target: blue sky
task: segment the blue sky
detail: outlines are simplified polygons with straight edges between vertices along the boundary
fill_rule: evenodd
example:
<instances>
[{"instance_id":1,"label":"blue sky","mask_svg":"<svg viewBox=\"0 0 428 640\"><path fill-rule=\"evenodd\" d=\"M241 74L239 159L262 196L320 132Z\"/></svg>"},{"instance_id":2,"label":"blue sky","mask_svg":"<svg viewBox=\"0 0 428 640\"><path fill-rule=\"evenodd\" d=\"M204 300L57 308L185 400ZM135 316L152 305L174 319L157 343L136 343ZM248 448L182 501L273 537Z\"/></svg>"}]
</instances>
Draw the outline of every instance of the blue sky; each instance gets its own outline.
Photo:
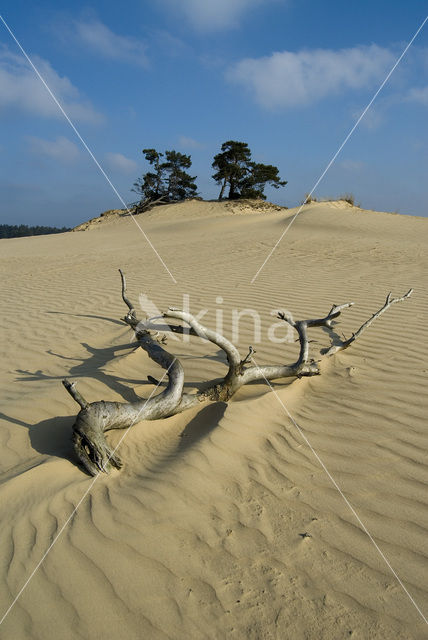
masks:
<instances>
[{"instance_id":1,"label":"blue sky","mask_svg":"<svg viewBox=\"0 0 428 640\"><path fill-rule=\"evenodd\" d=\"M397 2L286 0L157 0L122 3L42 0L36 3L6 0L0 11L127 204L133 201L132 184L146 169L142 148L174 149L191 154L200 194L206 199L218 197L218 187L211 178L211 160L226 139L247 141L257 161L277 165L289 185L278 191L266 191L270 200L295 207L312 187L424 18L424 3L417 1ZM0 223L73 225L121 204L26 61L4 26L0 23ZM351 191L363 207L424 216L428 214L426 183L428 159L428 22L315 192L324 198Z\"/></svg>"}]
</instances>

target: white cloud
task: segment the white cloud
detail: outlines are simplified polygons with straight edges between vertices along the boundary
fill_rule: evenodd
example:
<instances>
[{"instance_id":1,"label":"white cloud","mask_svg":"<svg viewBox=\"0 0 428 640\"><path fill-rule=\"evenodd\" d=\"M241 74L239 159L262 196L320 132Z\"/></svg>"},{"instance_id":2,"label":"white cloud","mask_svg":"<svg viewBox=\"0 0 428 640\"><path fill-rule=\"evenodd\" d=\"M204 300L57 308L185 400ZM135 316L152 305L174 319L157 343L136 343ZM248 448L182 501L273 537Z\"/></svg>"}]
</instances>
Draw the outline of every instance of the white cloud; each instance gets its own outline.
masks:
<instances>
[{"instance_id":1,"label":"white cloud","mask_svg":"<svg viewBox=\"0 0 428 640\"><path fill-rule=\"evenodd\" d=\"M196 140L190 137L184 136L183 135L179 137L179 145L184 148L191 149L200 149L204 148L204 145Z\"/></svg>"},{"instance_id":2,"label":"white cloud","mask_svg":"<svg viewBox=\"0 0 428 640\"><path fill-rule=\"evenodd\" d=\"M165 30L157 29L152 31L152 41L162 53L174 58L183 55L192 53L192 50L190 46L182 40Z\"/></svg>"},{"instance_id":3,"label":"white cloud","mask_svg":"<svg viewBox=\"0 0 428 640\"><path fill-rule=\"evenodd\" d=\"M377 129L383 124L385 120L385 116L384 114L388 104L384 101L381 108L380 105L382 103L378 103L378 109L372 105L369 110L365 113L363 118L360 121L360 126L372 131ZM361 107L357 110L353 110L352 114L352 118L356 121L360 118L362 111Z\"/></svg>"},{"instance_id":4,"label":"white cloud","mask_svg":"<svg viewBox=\"0 0 428 640\"><path fill-rule=\"evenodd\" d=\"M43 139L35 137L30 137L28 138L30 145L30 151L35 154L47 156L64 163L70 163L77 159L79 155L79 150L76 144L75 144L68 139L62 136L59 136L53 141Z\"/></svg>"},{"instance_id":5,"label":"white cloud","mask_svg":"<svg viewBox=\"0 0 428 640\"><path fill-rule=\"evenodd\" d=\"M75 26L78 39L96 53L106 58L135 64L143 67L147 67L148 61L146 54L146 44L133 37L117 35L101 22L97 20L93 20L89 22L76 22Z\"/></svg>"},{"instance_id":6,"label":"white cloud","mask_svg":"<svg viewBox=\"0 0 428 640\"><path fill-rule=\"evenodd\" d=\"M348 159L342 160L339 164L343 169L354 172L358 172L364 168L364 163L360 161Z\"/></svg>"},{"instance_id":7,"label":"white cloud","mask_svg":"<svg viewBox=\"0 0 428 640\"><path fill-rule=\"evenodd\" d=\"M381 80L393 62L394 56L389 50L375 45L338 50L319 49L313 50L303 50L299 52L276 52L269 56L256 59L244 59L235 64L227 73L227 78L231 81L243 86L251 92L258 103L267 108L291 107L313 103L331 94L335 94L350 89L366 88Z\"/></svg>"},{"instance_id":8,"label":"white cloud","mask_svg":"<svg viewBox=\"0 0 428 640\"><path fill-rule=\"evenodd\" d=\"M424 87L411 89L408 94L406 99L410 101L420 103L428 106L428 86Z\"/></svg>"},{"instance_id":9,"label":"white cloud","mask_svg":"<svg viewBox=\"0 0 428 640\"><path fill-rule=\"evenodd\" d=\"M206 30L214 30L233 27L238 25L240 20L244 17L246 12L259 5L262 5L271 0L167 0L169 5L178 9L183 12L188 21L197 29Z\"/></svg>"},{"instance_id":10,"label":"white cloud","mask_svg":"<svg viewBox=\"0 0 428 640\"><path fill-rule=\"evenodd\" d=\"M125 173L134 173L137 169L137 163L134 161L119 153L110 152L105 154L105 158L108 165L112 170L116 170Z\"/></svg>"},{"instance_id":11,"label":"white cloud","mask_svg":"<svg viewBox=\"0 0 428 640\"><path fill-rule=\"evenodd\" d=\"M20 110L35 115L45 117L63 117L58 107L37 75L22 56L11 53L6 47L1 47L0 52L0 109ZM103 120L103 116L95 111L90 103L81 98L78 90L67 77L59 75L47 61L37 56L32 56L32 61L50 89L71 119L90 122L98 122Z\"/></svg>"}]
</instances>

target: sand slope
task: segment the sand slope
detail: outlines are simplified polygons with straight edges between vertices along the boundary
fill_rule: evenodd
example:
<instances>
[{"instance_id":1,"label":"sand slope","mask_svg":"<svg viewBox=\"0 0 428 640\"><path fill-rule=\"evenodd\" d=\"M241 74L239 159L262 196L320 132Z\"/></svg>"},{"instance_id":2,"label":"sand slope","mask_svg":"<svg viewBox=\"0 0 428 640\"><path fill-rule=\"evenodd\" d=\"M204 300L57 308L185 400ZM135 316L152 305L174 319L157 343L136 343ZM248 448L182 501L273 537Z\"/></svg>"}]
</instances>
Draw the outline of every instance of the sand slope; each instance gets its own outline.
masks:
<instances>
[{"instance_id":1,"label":"sand slope","mask_svg":"<svg viewBox=\"0 0 428 640\"><path fill-rule=\"evenodd\" d=\"M258 211L197 201L160 208L138 219L179 283L174 284L130 218L112 216L84 232L0 241L2 296L1 332L0 511L0 615L6 611L93 480L74 464L69 437L77 407L59 382L66 375L76 380L87 399L130 399L152 392L146 375L159 376L159 369L132 343L133 336L119 320L123 312L117 267L126 270L130 295L146 294L159 309L182 305L182 294L190 294L190 310L209 309L204 321L214 327L216 311L223 314L224 332L230 336L232 309L254 308L263 316L261 344L255 344L257 363L292 362L298 346L273 344L266 339L272 310L285 307L297 317L315 317L329 310L331 304L352 300L357 304L343 318L341 328L347 335L380 305L389 289L400 295L414 286L413 298L392 308L350 349L323 363L321 377L276 383L274 388L424 614L428 616L428 444L426 379L428 358L426 277L428 273L426 219L363 211L341 203L311 204L303 210L254 284L249 282L295 211ZM0 638L38 639L295 638L425 638L426 624L275 397L263 384L243 389L229 405L213 404L166 420L134 425L119 449L126 466L118 475L98 479L1 626ZM189 388L224 371L224 358L212 346L193 340L190 344L169 341L170 349L182 357ZM239 344L243 353L254 340L252 321L240 322ZM316 329L314 348L327 344L326 334ZM116 443L122 432L109 436Z\"/></svg>"}]
</instances>

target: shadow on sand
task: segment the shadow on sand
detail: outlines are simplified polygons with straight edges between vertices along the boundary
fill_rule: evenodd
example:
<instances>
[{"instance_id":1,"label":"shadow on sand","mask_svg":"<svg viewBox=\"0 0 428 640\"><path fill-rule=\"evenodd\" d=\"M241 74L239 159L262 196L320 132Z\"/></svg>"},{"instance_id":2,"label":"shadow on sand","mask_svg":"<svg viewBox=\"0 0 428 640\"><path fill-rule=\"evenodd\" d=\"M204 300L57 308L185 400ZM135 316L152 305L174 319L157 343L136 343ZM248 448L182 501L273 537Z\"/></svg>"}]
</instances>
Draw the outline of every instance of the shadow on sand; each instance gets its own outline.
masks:
<instances>
[{"instance_id":1,"label":"shadow on sand","mask_svg":"<svg viewBox=\"0 0 428 640\"><path fill-rule=\"evenodd\" d=\"M74 453L71 437L72 433L72 427L75 420L75 416L58 416L43 420L37 423L31 424L0 412L0 419L10 423L22 426L28 429L30 441L32 448L44 457L54 457L66 459L82 469L77 457Z\"/></svg>"},{"instance_id":2,"label":"shadow on sand","mask_svg":"<svg viewBox=\"0 0 428 640\"><path fill-rule=\"evenodd\" d=\"M63 360L77 363L70 367L67 376L72 379L87 378L94 378L117 393L127 402L134 402L141 399L130 385L149 385L151 390L154 384L147 380L123 378L111 373L106 373L101 369L123 352L131 352L139 348L137 341L104 348L95 348L86 343L81 343L89 353L89 358L76 358L65 356L50 350L46 353ZM28 428L32 448L44 456L60 457L70 461L82 468L74 452L71 439L73 425L78 411L76 406L76 414L72 416L57 416L32 424L0 413L0 417L7 421ZM172 455L176 456L193 446L212 432L218 424L226 409L227 403L214 403L203 407L186 425L181 435L180 443ZM17 370L19 381L61 380L62 376L50 376L39 370L33 372L26 370ZM202 358L225 362L225 354L221 349L214 355L207 355ZM189 381L184 386L201 389L214 381L204 383ZM123 325L119 321L99 316L93 316L106 321ZM187 354L177 354L181 358L192 358ZM256 395L266 393L266 389L257 391ZM159 386L160 393L166 382ZM260 383L254 383L254 387L260 386ZM163 466L161 460L157 468ZM284 382L276 384L283 386ZM107 392L104 398L108 399ZM90 399L97 400L102 398Z\"/></svg>"},{"instance_id":3,"label":"shadow on sand","mask_svg":"<svg viewBox=\"0 0 428 640\"><path fill-rule=\"evenodd\" d=\"M75 416L59 416L43 420L37 423L31 424L0 412L0 419L27 428L32 448L44 457L51 457L62 458L71 462L86 474L90 475L81 464L74 452L71 437ZM181 434L179 443L175 450L161 459L151 467L151 471L160 471L164 465L173 460L197 444L209 435L217 426L227 407L227 403L216 403L203 407L189 422L184 428ZM34 461L30 460L13 468L14 476L18 472L27 470L34 466Z\"/></svg>"}]
</instances>

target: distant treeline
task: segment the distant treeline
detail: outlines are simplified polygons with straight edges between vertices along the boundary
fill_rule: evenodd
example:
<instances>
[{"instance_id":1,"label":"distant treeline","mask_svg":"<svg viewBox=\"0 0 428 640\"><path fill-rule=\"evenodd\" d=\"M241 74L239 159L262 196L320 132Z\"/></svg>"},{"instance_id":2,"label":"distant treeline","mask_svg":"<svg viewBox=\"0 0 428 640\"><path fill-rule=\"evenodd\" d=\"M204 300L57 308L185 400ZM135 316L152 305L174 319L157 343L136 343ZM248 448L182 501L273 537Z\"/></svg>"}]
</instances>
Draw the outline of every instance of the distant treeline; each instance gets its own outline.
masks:
<instances>
[{"instance_id":1,"label":"distant treeline","mask_svg":"<svg viewBox=\"0 0 428 640\"><path fill-rule=\"evenodd\" d=\"M29 236L52 234L66 232L70 230L68 227L59 228L46 226L40 226L14 225L0 224L0 238L9 238Z\"/></svg>"}]
</instances>

